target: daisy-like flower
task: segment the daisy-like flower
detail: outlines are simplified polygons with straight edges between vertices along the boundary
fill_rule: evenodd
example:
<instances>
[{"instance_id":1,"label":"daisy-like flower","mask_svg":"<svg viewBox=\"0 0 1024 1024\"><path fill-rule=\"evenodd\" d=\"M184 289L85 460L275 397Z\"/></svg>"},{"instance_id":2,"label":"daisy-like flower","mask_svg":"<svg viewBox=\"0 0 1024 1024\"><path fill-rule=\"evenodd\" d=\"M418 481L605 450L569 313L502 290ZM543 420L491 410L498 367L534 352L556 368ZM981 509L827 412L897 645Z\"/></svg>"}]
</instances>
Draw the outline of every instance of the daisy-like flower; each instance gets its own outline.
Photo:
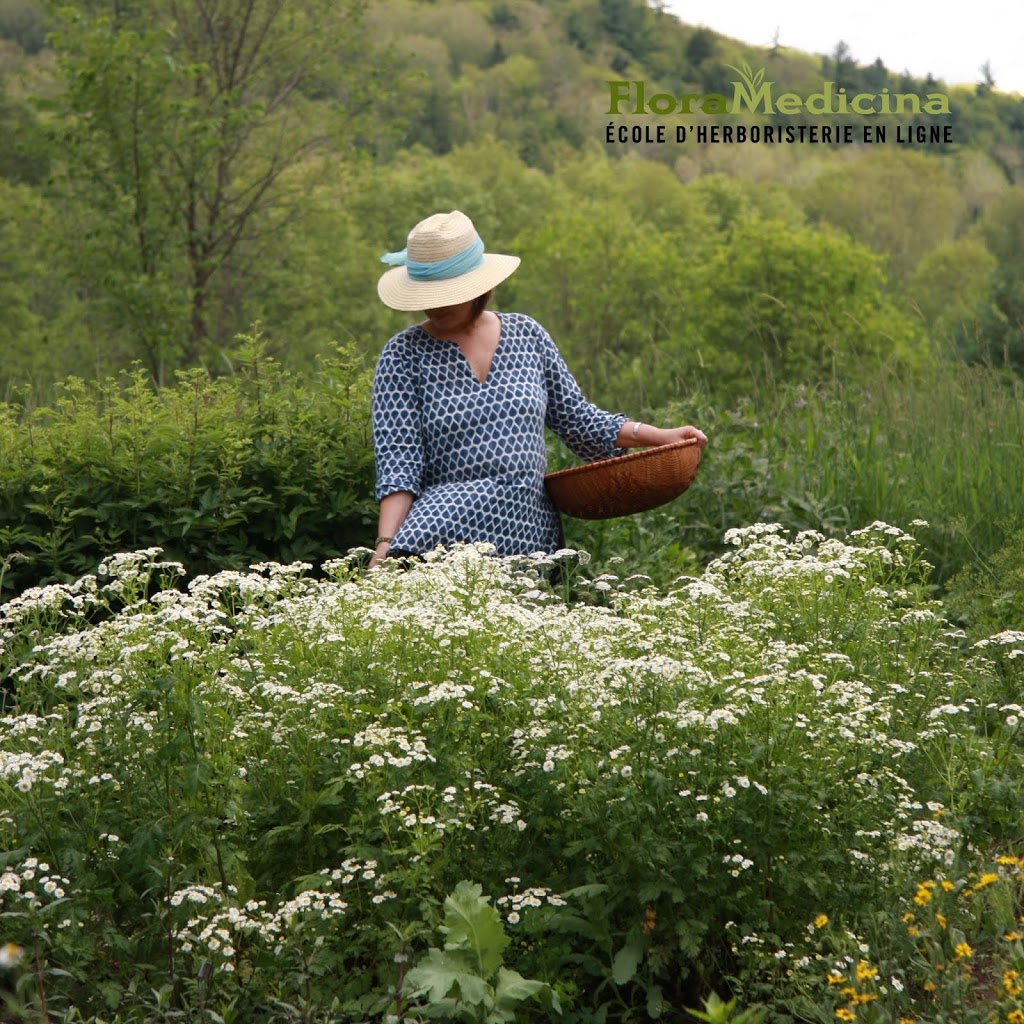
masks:
<instances>
[{"instance_id":1,"label":"daisy-like flower","mask_svg":"<svg viewBox=\"0 0 1024 1024\"><path fill-rule=\"evenodd\" d=\"M0 946L0 968L5 969L10 969L17 966L24 957L24 949L15 943L9 942Z\"/></svg>"}]
</instances>

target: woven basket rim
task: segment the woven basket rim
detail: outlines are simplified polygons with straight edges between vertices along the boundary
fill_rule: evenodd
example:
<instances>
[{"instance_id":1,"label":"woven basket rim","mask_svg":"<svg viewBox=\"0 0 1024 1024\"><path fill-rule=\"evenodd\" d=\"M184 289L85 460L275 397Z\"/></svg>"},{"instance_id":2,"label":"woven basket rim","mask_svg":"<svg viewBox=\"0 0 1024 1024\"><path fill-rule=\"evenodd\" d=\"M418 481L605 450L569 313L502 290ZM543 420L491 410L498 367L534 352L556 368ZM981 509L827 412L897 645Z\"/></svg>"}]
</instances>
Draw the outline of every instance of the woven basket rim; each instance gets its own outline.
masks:
<instances>
[{"instance_id":1,"label":"woven basket rim","mask_svg":"<svg viewBox=\"0 0 1024 1024\"><path fill-rule=\"evenodd\" d=\"M599 468L603 469L620 465L627 462L633 462L658 455L662 455L667 452L693 446L698 443L697 438L689 438L665 445L655 446L611 458L594 460L590 462L545 474L548 480L555 478L562 479Z\"/></svg>"}]
</instances>

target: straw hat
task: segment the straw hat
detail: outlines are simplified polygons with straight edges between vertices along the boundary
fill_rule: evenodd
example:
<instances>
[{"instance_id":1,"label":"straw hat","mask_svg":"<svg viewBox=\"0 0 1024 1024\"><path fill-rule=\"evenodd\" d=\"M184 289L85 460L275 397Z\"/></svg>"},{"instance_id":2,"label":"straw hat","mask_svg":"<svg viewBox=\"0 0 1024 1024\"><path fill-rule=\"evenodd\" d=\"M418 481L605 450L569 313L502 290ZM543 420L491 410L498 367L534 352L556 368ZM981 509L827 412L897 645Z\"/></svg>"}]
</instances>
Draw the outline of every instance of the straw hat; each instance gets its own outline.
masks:
<instances>
[{"instance_id":1,"label":"straw hat","mask_svg":"<svg viewBox=\"0 0 1024 1024\"><path fill-rule=\"evenodd\" d=\"M518 256L484 253L484 246L469 217L459 211L432 215L419 223L409 232L406 249L383 256L380 261L394 266L378 280L378 295L387 306L401 311L422 311L466 302L487 292L512 274L521 262Z\"/></svg>"}]
</instances>

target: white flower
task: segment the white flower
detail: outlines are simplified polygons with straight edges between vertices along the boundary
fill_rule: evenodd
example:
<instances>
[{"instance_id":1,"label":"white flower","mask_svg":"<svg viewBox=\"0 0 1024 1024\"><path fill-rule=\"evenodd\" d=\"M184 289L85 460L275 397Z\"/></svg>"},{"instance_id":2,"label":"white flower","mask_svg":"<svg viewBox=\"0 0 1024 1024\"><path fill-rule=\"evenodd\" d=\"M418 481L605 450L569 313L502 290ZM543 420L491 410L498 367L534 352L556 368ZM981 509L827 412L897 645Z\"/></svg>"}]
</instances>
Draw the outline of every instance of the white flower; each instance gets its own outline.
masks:
<instances>
[{"instance_id":1,"label":"white flower","mask_svg":"<svg viewBox=\"0 0 1024 1024\"><path fill-rule=\"evenodd\" d=\"M0 947L0 968L9 969L18 965L24 956L24 949L13 942L8 942Z\"/></svg>"}]
</instances>

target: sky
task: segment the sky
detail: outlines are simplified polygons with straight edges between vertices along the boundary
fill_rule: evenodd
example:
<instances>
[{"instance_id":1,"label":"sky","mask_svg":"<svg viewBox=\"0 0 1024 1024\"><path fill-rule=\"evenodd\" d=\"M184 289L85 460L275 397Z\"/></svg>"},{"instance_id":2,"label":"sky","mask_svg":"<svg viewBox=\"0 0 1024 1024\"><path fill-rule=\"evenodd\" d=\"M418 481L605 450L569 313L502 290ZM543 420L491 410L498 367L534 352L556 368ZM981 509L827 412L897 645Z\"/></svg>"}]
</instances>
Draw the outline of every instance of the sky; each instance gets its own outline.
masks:
<instances>
[{"instance_id":1,"label":"sky","mask_svg":"<svg viewBox=\"0 0 1024 1024\"><path fill-rule=\"evenodd\" d=\"M814 54L831 54L840 40L847 44L856 63L867 66L880 57L887 68L896 74L905 71L922 78L929 73L949 84L974 84L982 79L980 68L988 60L997 90L1024 93L1024 3L1017 0L940 0L924 3L919 0L863 0L851 5L821 0L708 0L666 0L664 7L687 24L701 26L753 45L771 47L777 33L779 44Z\"/></svg>"}]
</instances>

